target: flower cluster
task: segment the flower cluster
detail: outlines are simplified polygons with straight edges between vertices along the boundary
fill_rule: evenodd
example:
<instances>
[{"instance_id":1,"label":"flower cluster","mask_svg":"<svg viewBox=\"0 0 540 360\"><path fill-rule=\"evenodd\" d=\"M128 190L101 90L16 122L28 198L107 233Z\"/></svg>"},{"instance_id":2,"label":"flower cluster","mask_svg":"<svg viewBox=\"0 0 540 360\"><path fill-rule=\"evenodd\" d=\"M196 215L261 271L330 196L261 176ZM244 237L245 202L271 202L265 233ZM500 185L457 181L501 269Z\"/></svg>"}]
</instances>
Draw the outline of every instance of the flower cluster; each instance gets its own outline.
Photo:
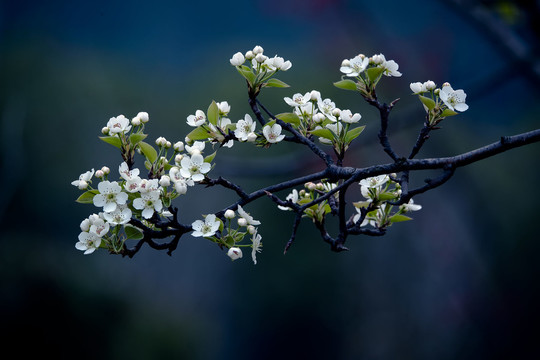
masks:
<instances>
[{"instance_id":1,"label":"flower cluster","mask_svg":"<svg viewBox=\"0 0 540 360\"><path fill-rule=\"evenodd\" d=\"M462 89L454 90L450 84L446 82L441 88L437 88L436 84L433 81L429 80L425 82L415 82L410 84L410 88L414 95L418 95L419 99L423 104L427 114L428 120L428 124L431 126L435 126L446 117L457 115L457 112L463 112L467 110L468 106L465 102L466 98L466 94Z\"/></svg>"},{"instance_id":2,"label":"flower cluster","mask_svg":"<svg viewBox=\"0 0 540 360\"><path fill-rule=\"evenodd\" d=\"M226 227L221 219L217 218L215 214L206 215L204 221L198 220L192 223L193 232L191 236L198 237L204 237L216 243L222 247L228 248L227 254L233 261L243 257L242 247L252 247L252 261L257 264L256 254L262 250L262 236L258 234L258 230L256 226L260 225L260 221L256 220L238 204L237 213L238 211L237 227L233 228L232 220L236 217L235 211L231 209L226 210L224 214L227 223ZM247 244L241 244L247 234L251 235L251 243Z\"/></svg>"},{"instance_id":3,"label":"flower cluster","mask_svg":"<svg viewBox=\"0 0 540 360\"><path fill-rule=\"evenodd\" d=\"M309 204L315 201L320 197L325 195L337 187L337 183L331 183L324 179L317 183L311 182L304 184L304 188L299 191L297 189L293 189L291 193L288 194L283 205L278 205L279 209L284 211L295 210L295 207L302 206ZM335 209L339 192L337 191L327 199L319 202L308 207L304 210L303 215L311 219L315 223L323 223L325 216L330 213Z\"/></svg>"},{"instance_id":4,"label":"flower cluster","mask_svg":"<svg viewBox=\"0 0 540 360\"><path fill-rule=\"evenodd\" d=\"M235 66L239 73L247 80L250 96L255 97L263 87L289 87L284 82L272 77L279 71L288 71L292 66L291 61L285 60L281 57L277 56L271 57L264 55L264 49L260 46L256 46L251 50L247 51L246 53L238 52L234 54L230 60L231 65ZM244 65L247 60L248 66Z\"/></svg>"},{"instance_id":5,"label":"flower cluster","mask_svg":"<svg viewBox=\"0 0 540 360\"><path fill-rule=\"evenodd\" d=\"M354 113L350 110L346 109L340 110L331 99L327 98L323 99L319 91L313 90L304 94L299 93L295 94L291 97L285 97L284 101L293 108L294 119L298 121L293 123L302 134L306 136L313 135L318 137L320 142L327 145L332 145L337 155L342 157L352 141L364 130L365 126L353 127L351 126L360 121L361 117L360 113Z\"/></svg>"},{"instance_id":6,"label":"flower cluster","mask_svg":"<svg viewBox=\"0 0 540 360\"><path fill-rule=\"evenodd\" d=\"M393 60L387 60L383 54L378 54L368 57L363 54L360 54L350 59L344 59L341 64L340 71L348 78L354 78L355 81L348 79L342 79L342 81L335 83L336 86L347 90L352 90L359 91L365 98L374 99L374 94L375 88L382 76L395 77L400 77L402 74L398 71L399 65Z\"/></svg>"},{"instance_id":7,"label":"flower cluster","mask_svg":"<svg viewBox=\"0 0 540 360\"><path fill-rule=\"evenodd\" d=\"M367 200L354 203L357 213L353 218L353 222L359 224L360 227L369 225L379 229L384 229L393 223L411 220L411 218L402 214L407 212L420 210L422 206L415 204L411 198L408 203L397 206L397 211L395 211L396 206L394 204L400 197L402 193L400 184L391 179L396 175L392 173L392 176L386 175L381 175L364 179L359 182L362 196Z\"/></svg>"}]
</instances>

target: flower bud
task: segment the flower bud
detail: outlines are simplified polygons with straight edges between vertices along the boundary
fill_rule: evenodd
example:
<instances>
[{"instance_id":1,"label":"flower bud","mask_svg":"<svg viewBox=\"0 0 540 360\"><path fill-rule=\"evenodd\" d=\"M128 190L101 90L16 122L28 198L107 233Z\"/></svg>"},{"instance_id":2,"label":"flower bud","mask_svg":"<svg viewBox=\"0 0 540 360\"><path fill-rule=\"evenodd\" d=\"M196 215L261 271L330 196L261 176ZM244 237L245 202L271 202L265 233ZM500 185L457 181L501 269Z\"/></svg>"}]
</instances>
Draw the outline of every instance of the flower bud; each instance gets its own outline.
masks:
<instances>
[{"instance_id":1,"label":"flower bud","mask_svg":"<svg viewBox=\"0 0 540 360\"><path fill-rule=\"evenodd\" d=\"M105 175L106 175L110 173L110 169L106 166L104 166L101 168L101 172L102 170Z\"/></svg>"},{"instance_id":2,"label":"flower bud","mask_svg":"<svg viewBox=\"0 0 540 360\"><path fill-rule=\"evenodd\" d=\"M172 145L173 144L169 141L166 141L165 146L166 148L170 148Z\"/></svg>"},{"instance_id":3,"label":"flower bud","mask_svg":"<svg viewBox=\"0 0 540 360\"><path fill-rule=\"evenodd\" d=\"M166 175L162 175L159 181L159 184L164 187L166 187L170 185L170 177Z\"/></svg>"},{"instance_id":4,"label":"flower bud","mask_svg":"<svg viewBox=\"0 0 540 360\"><path fill-rule=\"evenodd\" d=\"M135 117L131 120L131 124L134 126L139 126L141 123L141 119L139 117Z\"/></svg>"},{"instance_id":5,"label":"flower bud","mask_svg":"<svg viewBox=\"0 0 540 360\"><path fill-rule=\"evenodd\" d=\"M247 220L245 218L241 217L237 220L239 226L247 226Z\"/></svg>"},{"instance_id":6,"label":"flower bud","mask_svg":"<svg viewBox=\"0 0 540 360\"><path fill-rule=\"evenodd\" d=\"M228 219L233 219L235 216L235 212L233 210L229 209L225 212L224 217Z\"/></svg>"},{"instance_id":7,"label":"flower bud","mask_svg":"<svg viewBox=\"0 0 540 360\"><path fill-rule=\"evenodd\" d=\"M380 54L376 55L373 55L371 59L371 61L372 63L377 65L382 64L385 60L385 59L384 55Z\"/></svg>"},{"instance_id":8,"label":"flower bud","mask_svg":"<svg viewBox=\"0 0 540 360\"><path fill-rule=\"evenodd\" d=\"M435 89L436 87L436 86L435 82L434 82L430 80L429 80L424 83L424 87L425 87L427 91L431 91Z\"/></svg>"},{"instance_id":9,"label":"flower bud","mask_svg":"<svg viewBox=\"0 0 540 360\"><path fill-rule=\"evenodd\" d=\"M321 96L320 92L316 90L312 90L310 94L310 100L313 101L318 101L321 97Z\"/></svg>"},{"instance_id":10,"label":"flower bud","mask_svg":"<svg viewBox=\"0 0 540 360\"><path fill-rule=\"evenodd\" d=\"M181 195L186 194L187 190L187 185L182 182L179 181L175 183L175 189L177 193Z\"/></svg>"},{"instance_id":11,"label":"flower bud","mask_svg":"<svg viewBox=\"0 0 540 360\"><path fill-rule=\"evenodd\" d=\"M78 186L79 189L82 190L86 189L88 186L88 185L87 181L83 180L80 180Z\"/></svg>"},{"instance_id":12,"label":"flower bud","mask_svg":"<svg viewBox=\"0 0 540 360\"><path fill-rule=\"evenodd\" d=\"M307 192L303 189L299 191L299 196L301 197L305 197L306 193Z\"/></svg>"},{"instance_id":13,"label":"flower bud","mask_svg":"<svg viewBox=\"0 0 540 360\"><path fill-rule=\"evenodd\" d=\"M313 191L316 189L316 184L312 182L309 182L305 184L305 186L308 190Z\"/></svg>"},{"instance_id":14,"label":"flower bud","mask_svg":"<svg viewBox=\"0 0 540 360\"><path fill-rule=\"evenodd\" d=\"M341 110L338 108L334 108L332 111L332 115L337 117L340 116Z\"/></svg>"},{"instance_id":15,"label":"flower bud","mask_svg":"<svg viewBox=\"0 0 540 360\"><path fill-rule=\"evenodd\" d=\"M248 142L253 142L257 139L257 135L253 132L252 132L248 134L247 139Z\"/></svg>"},{"instance_id":16,"label":"flower bud","mask_svg":"<svg viewBox=\"0 0 540 360\"><path fill-rule=\"evenodd\" d=\"M350 67L350 60L346 59L344 59L341 64L341 67Z\"/></svg>"},{"instance_id":17,"label":"flower bud","mask_svg":"<svg viewBox=\"0 0 540 360\"><path fill-rule=\"evenodd\" d=\"M91 224L89 218L85 219L80 223L80 227L81 231L88 232Z\"/></svg>"},{"instance_id":18,"label":"flower bud","mask_svg":"<svg viewBox=\"0 0 540 360\"><path fill-rule=\"evenodd\" d=\"M160 159L159 159L162 164L167 164L168 162L167 158L163 156L161 156Z\"/></svg>"},{"instance_id":19,"label":"flower bud","mask_svg":"<svg viewBox=\"0 0 540 360\"><path fill-rule=\"evenodd\" d=\"M451 86L449 82L444 82L446 83L443 83L442 87L449 86Z\"/></svg>"},{"instance_id":20,"label":"flower bud","mask_svg":"<svg viewBox=\"0 0 540 360\"><path fill-rule=\"evenodd\" d=\"M268 57L262 54L257 54L259 55L256 55L255 59L258 63L262 63L265 62L268 58Z\"/></svg>"},{"instance_id":21,"label":"flower bud","mask_svg":"<svg viewBox=\"0 0 540 360\"><path fill-rule=\"evenodd\" d=\"M184 142L189 145L190 144L194 143L193 142L193 140L191 140L188 136L186 136Z\"/></svg>"},{"instance_id":22,"label":"flower bud","mask_svg":"<svg viewBox=\"0 0 540 360\"><path fill-rule=\"evenodd\" d=\"M240 52L238 52L234 54L230 60L231 65L235 66L239 66L243 64L245 61L244 55Z\"/></svg>"},{"instance_id":23,"label":"flower bud","mask_svg":"<svg viewBox=\"0 0 540 360\"><path fill-rule=\"evenodd\" d=\"M103 178L105 174L104 173L102 170L98 170L95 172L95 176L98 178Z\"/></svg>"},{"instance_id":24,"label":"flower bud","mask_svg":"<svg viewBox=\"0 0 540 360\"><path fill-rule=\"evenodd\" d=\"M184 143L180 141L176 142L173 146L174 150L178 152L180 152L184 150Z\"/></svg>"},{"instance_id":25,"label":"flower bud","mask_svg":"<svg viewBox=\"0 0 540 360\"><path fill-rule=\"evenodd\" d=\"M411 91L415 94L423 93L425 90L424 84L420 82L413 82L415 83L411 83L410 86Z\"/></svg>"},{"instance_id":26,"label":"flower bud","mask_svg":"<svg viewBox=\"0 0 540 360\"><path fill-rule=\"evenodd\" d=\"M253 235L256 231L256 230L255 226L251 225L250 224L247 228L247 230L249 233L249 234Z\"/></svg>"},{"instance_id":27,"label":"flower bud","mask_svg":"<svg viewBox=\"0 0 540 360\"><path fill-rule=\"evenodd\" d=\"M320 113L316 113L318 114L313 115L313 121L317 124L321 123L325 118L324 114Z\"/></svg>"},{"instance_id":28,"label":"flower bud","mask_svg":"<svg viewBox=\"0 0 540 360\"><path fill-rule=\"evenodd\" d=\"M257 46L254 47L253 52L255 55L262 54L264 50L262 47L257 45Z\"/></svg>"},{"instance_id":29,"label":"flower bud","mask_svg":"<svg viewBox=\"0 0 540 360\"><path fill-rule=\"evenodd\" d=\"M245 57L247 60L251 60L257 55L253 53L254 52L250 50L246 52Z\"/></svg>"},{"instance_id":30,"label":"flower bud","mask_svg":"<svg viewBox=\"0 0 540 360\"><path fill-rule=\"evenodd\" d=\"M229 249L227 254L233 261L238 259L241 258L242 258L242 251L240 248L236 247L233 247Z\"/></svg>"},{"instance_id":31,"label":"flower bud","mask_svg":"<svg viewBox=\"0 0 540 360\"><path fill-rule=\"evenodd\" d=\"M183 156L182 154L177 154L175 157L175 162L176 164L180 164L181 160L182 160Z\"/></svg>"},{"instance_id":32,"label":"flower bud","mask_svg":"<svg viewBox=\"0 0 540 360\"><path fill-rule=\"evenodd\" d=\"M103 127L101 131L103 133L101 134L108 135L109 133L109 128L107 127Z\"/></svg>"}]
</instances>

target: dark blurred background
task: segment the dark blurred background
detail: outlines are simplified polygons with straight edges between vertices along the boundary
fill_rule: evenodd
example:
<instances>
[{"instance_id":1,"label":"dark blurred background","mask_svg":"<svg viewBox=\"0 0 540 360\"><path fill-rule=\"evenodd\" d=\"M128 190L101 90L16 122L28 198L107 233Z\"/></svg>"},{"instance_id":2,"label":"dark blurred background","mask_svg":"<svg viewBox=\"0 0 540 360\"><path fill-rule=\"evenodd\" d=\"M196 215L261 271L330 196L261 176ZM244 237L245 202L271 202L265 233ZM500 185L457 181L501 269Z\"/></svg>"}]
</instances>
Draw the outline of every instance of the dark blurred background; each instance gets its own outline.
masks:
<instances>
[{"instance_id":1,"label":"dark blurred background","mask_svg":"<svg viewBox=\"0 0 540 360\"><path fill-rule=\"evenodd\" d=\"M279 77L293 87L265 90L260 99L277 113L289 110L282 97L317 89L339 106L360 112L368 128L350 151L349 164L363 167L388 160L376 144L377 113L355 94L334 88L342 58L382 53L399 64L402 78L384 79L378 89L381 100L401 99L394 111L389 132L396 151L404 153L411 147L423 122L423 110L409 89L409 82L432 80L440 85L445 81L467 92L468 112L446 120L418 156L429 157L454 155L539 126L538 1L385 1L307 0L178 2L174 1L4 1L0 2L0 161L2 173L0 199L0 297L3 352L15 351L19 359L31 354L83 359L424 359L533 358L538 355L538 250L538 144L518 149L459 170L445 186L414 199L424 208L413 214L415 221L394 225L385 238L350 238L348 253L332 253L306 219L300 226L301 234L286 256L282 252L294 220L290 214L278 210L265 198L246 207L261 223L264 248L255 267L248 255L233 264L221 249L206 241L186 236L172 257L145 247L133 260L111 255L101 250L87 257L75 249L80 222L97 209L74 203L80 191L69 184L86 170L107 165L115 172L121 160L114 149L96 138L109 118L123 113L130 118L142 110L150 113L150 139L164 136L171 141L182 140L187 132L186 116L216 100L232 104L231 119L236 121L249 111L243 80L228 62L233 53L262 45L267 55L277 54L293 62L293 68ZM321 165L296 146L282 145L267 152L241 144L219 153L211 176L222 175L244 185L247 190L319 169ZM194 188L179 203L182 221L188 223L235 200L232 193ZM431 172L413 178L419 184Z\"/></svg>"}]
</instances>

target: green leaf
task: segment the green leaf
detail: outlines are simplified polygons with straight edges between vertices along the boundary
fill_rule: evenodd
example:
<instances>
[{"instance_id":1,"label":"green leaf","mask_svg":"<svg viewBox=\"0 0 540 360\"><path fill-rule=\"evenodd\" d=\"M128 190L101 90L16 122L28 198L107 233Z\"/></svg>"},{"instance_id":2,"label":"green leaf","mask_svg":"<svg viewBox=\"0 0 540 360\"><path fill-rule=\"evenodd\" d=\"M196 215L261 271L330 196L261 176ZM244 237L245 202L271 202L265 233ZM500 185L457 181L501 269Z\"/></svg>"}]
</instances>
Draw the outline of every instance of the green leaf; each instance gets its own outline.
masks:
<instances>
[{"instance_id":1,"label":"green leaf","mask_svg":"<svg viewBox=\"0 0 540 360\"><path fill-rule=\"evenodd\" d=\"M287 123L289 123L293 125L298 126L300 125L300 118L294 113L283 113L276 115L276 119L277 118Z\"/></svg>"},{"instance_id":2,"label":"green leaf","mask_svg":"<svg viewBox=\"0 0 540 360\"><path fill-rule=\"evenodd\" d=\"M219 116L219 109L215 101L212 101L212 102L208 108L207 113L207 117L210 123L214 125L217 125L217 123Z\"/></svg>"},{"instance_id":3,"label":"green leaf","mask_svg":"<svg viewBox=\"0 0 540 360\"><path fill-rule=\"evenodd\" d=\"M419 98L422 103L429 109L427 110L432 110L436 105L435 101L430 98L419 95Z\"/></svg>"},{"instance_id":4,"label":"green leaf","mask_svg":"<svg viewBox=\"0 0 540 360\"><path fill-rule=\"evenodd\" d=\"M145 142L142 141L138 143L138 145L144 155L150 163L154 163L157 159L157 151L149 144Z\"/></svg>"},{"instance_id":5,"label":"green leaf","mask_svg":"<svg viewBox=\"0 0 540 360\"><path fill-rule=\"evenodd\" d=\"M204 162L211 163L215 157L217 152L216 150L215 152L209 155L204 158Z\"/></svg>"},{"instance_id":6,"label":"green leaf","mask_svg":"<svg viewBox=\"0 0 540 360\"><path fill-rule=\"evenodd\" d=\"M409 217L404 215L399 214L393 215L395 216L390 217L389 221L392 223L407 221L411 220L413 219Z\"/></svg>"},{"instance_id":7,"label":"green leaf","mask_svg":"<svg viewBox=\"0 0 540 360\"><path fill-rule=\"evenodd\" d=\"M380 77L384 70L384 68L380 67L374 67L366 70L365 71L367 75L367 76L371 83L375 83L379 77Z\"/></svg>"},{"instance_id":8,"label":"green leaf","mask_svg":"<svg viewBox=\"0 0 540 360\"><path fill-rule=\"evenodd\" d=\"M443 117L453 116L458 114L458 113L450 109L445 109L441 114L440 116Z\"/></svg>"},{"instance_id":9,"label":"green leaf","mask_svg":"<svg viewBox=\"0 0 540 360\"><path fill-rule=\"evenodd\" d=\"M98 138L101 139L101 140L118 148L120 148L122 147L122 143L120 138L117 136L103 136Z\"/></svg>"},{"instance_id":10,"label":"green leaf","mask_svg":"<svg viewBox=\"0 0 540 360\"><path fill-rule=\"evenodd\" d=\"M209 132L204 128L204 127L200 126L196 128L187 135L188 138L194 141L199 140L205 140L209 138L210 136Z\"/></svg>"},{"instance_id":11,"label":"green leaf","mask_svg":"<svg viewBox=\"0 0 540 360\"><path fill-rule=\"evenodd\" d=\"M290 87L289 85L280 80L275 78L270 78L265 84L264 82L264 86L269 87L285 88Z\"/></svg>"},{"instance_id":12,"label":"green leaf","mask_svg":"<svg viewBox=\"0 0 540 360\"><path fill-rule=\"evenodd\" d=\"M360 135L365 128L365 124L364 126L357 127L352 129L348 131L345 137L345 143L349 144L353 140Z\"/></svg>"},{"instance_id":13,"label":"green leaf","mask_svg":"<svg viewBox=\"0 0 540 360\"><path fill-rule=\"evenodd\" d=\"M124 227L125 232L128 239L139 240L143 239L144 235L142 230L134 226L129 224L125 224Z\"/></svg>"},{"instance_id":14,"label":"green leaf","mask_svg":"<svg viewBox=\"0 0 540 360\"><path fill-rule=\"evenodd\" d=\"M338 88L346 90L351 90L356 91L357 89L356 81L355 83L354 81L347 79L332 83Z\"/></svg>"},{"instance_id":15,"label":"green leaf","mask_svg":"<svg viewBox=\"0 0 540 360\"><path fill-rule=\"evenodd\" d=\"M241 75L247 80L248 80L250 84L253 84L255 79L255 75L252 70L248 67L244 65L240 66L237 66L236 68Z\"/></svg>"},{"instance_id":16,"label":"green leaf","mask_svg":"<svg viewBox=\"0 0 540 360\"><path fill-rule=\"evenodd\" d=\"M322 137L330 140L334 140L334 136L332 132L328 129L314 129L316 130L312 130L309 132L315 136Z\"/></svg>"},{"instance_id":17,"label":"green leaf","mask_svg":"<svg viewBox=\"0 0 540 360\"><path fill-rule=\"evenodd\" d=\"M135 133L130 135L129 140L131 144L136 145L147 137L147 134L141 133Z\"/></svg>"},{"instance_id":18,"label":"green leaf","mask_svg":"<svg viewBox=\"0 0 540 360\"><path fill-rule=\"evenodd\" d=\"M93 197L100 192L97 190L89 190L79 196L76 200L76 202L83 204L93 204Z\"/></svg>"}]
</instances>

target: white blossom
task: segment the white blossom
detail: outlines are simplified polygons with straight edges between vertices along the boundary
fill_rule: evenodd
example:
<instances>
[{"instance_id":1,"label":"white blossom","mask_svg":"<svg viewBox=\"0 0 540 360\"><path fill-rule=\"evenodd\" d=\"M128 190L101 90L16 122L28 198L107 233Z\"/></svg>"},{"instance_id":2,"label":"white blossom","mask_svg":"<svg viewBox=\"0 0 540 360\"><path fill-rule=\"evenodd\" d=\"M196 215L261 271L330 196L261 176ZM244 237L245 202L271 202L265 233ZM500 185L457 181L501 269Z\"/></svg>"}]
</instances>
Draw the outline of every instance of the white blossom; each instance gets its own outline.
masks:
<instances>
[{"instance_id":1,"label":"white blossom","mask_svg":"<svg viewBox=\"0 0 540 360\"><path fill-rule=\"evenodd\" d=\"M152 218L154 211L159 212L162 210L163 206L162 202L160 199L160 195L159 191L148 191L150 192L141 193L141 197L133 200L133 206L135 209L142 210L142 216L146 219Z\"/></svg>"},{"instance_id":2,"label":"white blossom","mask_svg":"<svg viewBox=\"0 0 540 360\"><path fill-rule=\"evenodd\" d=\"M465 102L466 98L466 94L463 90L459 89L460 90L455 90L448 84L444 84L438 95L448 108L454 111L458 111L462 112L467 110L468 106Z\"/></svg>"},{"instance_id":3,"label":"white blossom","mask_svg":"<svg viewBox=\"0 0 540 360\"><path fill-rule=\"evenodd\" d=\"M197 220L192 223L193 232L191 235L195 237L206 237L213 236L218 230L221 224L219 220L217 220L215 214L210 214L205 217L205 221Z\"/></svg>"},{"instance_id":4,"label":"white blossom","mask_svg":"<svg viewBox=\"0 0 540 360\"><path fill-rule=\"evenodd\" d=\"M326 117L332 121L337 121L336 117L332 114L333 111L336 107L334 102L333 102L328 98L323 100L319 100L317 104L318 108Z\"/></svg>"},{"instance_id":5,"label":"white blossom","mask_svg":"<svg viewBox=\"0 0 540 360\"><path fill-rule=\"evenodd\" d=\"M109 129L109 134L114 135L119 133L123 133L128 132L131 128L130 121L123 115L119 115L116 117L111 117L107 124L107 128Z\"/></svg>"},{"instance_id":6,"label":"white blossom","mask_svg":"<svg viewBox=\"0 0 540 360\"><path fill-rule=\"evenodd\" d=\"M227 101L222 101L224 102L217 102L216 104L219 110L220 114L220 115L225 116L229 113L231 108Z\"/></svg>"},{"instance_id":7,"label":"white blossom","mask_svg":"<svg viewBox=\"0 0 540 360\"><path fill-rule=\"evenodd\" d=\"M121 191L122 189L117 182L102 181L98 185L99 194L96 194L93 198L93 202L95 206L99 207L103 207L103 211L108 212L114 211L118 205L122 205L127 203L128 198L128 194Z\"/></svg>"},{"instance_id":8,"label":"white blossom","mask_svg":"<svg viewBox=\"0 0 540 360\"><path fill-rule=\"evenodd\" d=\"M102 237L107 234L110 228L110 227L109 223L100 218L100 219L97 220L93 222L93 223L90 227L89 232L96 235L100 237Z\"/></svg>"},{"instance_id":9,"label":"white blossom","mask_svg":"<svg viewBox=\"0 0 540 360\"><path fill-rule=\"evenodd\" d=\"M245 61L244 55L240 52L238 52L234 54L230 60L231 65L235 66L239 66L243 64Z\"/></svg>"},{"instance_id":10,"label":"white blossom","mask_svg":"<svg viewBox=\"0 0 540 360\"><path fill-rule=\"evenodd\" d=\"M268 142L271 143L276 143L282 141L285 136L285 135L281 134L282 127L278 124L275 124L271 126L267 125L263 128L263 134Z\"/></svg>"},{"instance_id":11,"label":"white blossom","mask_svg":"<svg viewBox=\"0 0 540 360\"><path fill-rule=\"evenodd\" d=\"M236 124L236 130L234 131L235 137L241 141L246 141L248 140L248 136L252 133L254 133L256 127L256 123L254 122L249 114L246 114L244 118L244 119L239 120Z\"/></svg>"},{"instance_id":12,"label":"white blossom","mask_svg":"<svg viewBox=\"0 0 540 360\"><path fill-rule=\"evenodd\" d=\"M142 194L144 193L153 192L157 192L159 189L159 180L157 179L142 179L139 185L138 191Z\"/></svg>"},{"instance_id":13,"label":"white blossom","mask_svg":"<svg viewBox=\"0 0 540 360\"><path fill-rule=\"evenodd\" d=\"M187 152L191 155L196 154L196 153L201 154L203 151L205 147L205 142L201 141L196 141L190 146L191 145L186 145L185 148Z\"/></svg>"},{"instance_id":14,"label":"white blossom","mask_svg":"<svg viewBox=\"0 0 540 360\"><path fill-rule=\"evenodd\" d=\"M417 82L415 82L410 84L410 88L414 95L415 94L419 94L423 93L427 91L425 84L426 83Z\"/></svg>"},{"instance_id":15,"label":"white blossom","mask_svg":"<svg viewBox=\"0 0 540 360\"><path fill-rule=\"evenodd\" d=\"M257 264L256 256L257 252L261 252L262 250L262 241L261 243L262 238L261 235L259 235L256 231L253 233L252 242L252 259L255 265Z\"/></svg>"},{"instance_id":16,"label":"white blossom","mask_svg":"<svg viewBox=\"0 0 540 360\"><path fill-rule=\"evenodd\" d=\"M369 59L363 55L359 55L351 59L349 59L347 63L346 61L342 62L342 65L339 70L347 76L354 77L358 76L365 70L369 64Z\"/></svg>"},{"instance_id":17,"label":"white blossom","mask_svg":"<svg viewBox=\"0 0 540 360\"><path fill-rule=\"evenodd\" d=\"M248 213L239 205L237 210L240 217L246 220L247 224L252 225L259 225L261 224L260 221L256 220L254 220L252 216Z\"/></svg>"},{"instance_id":18,"label":"white blossom","mask_svg":"<svg viewBox=\"0 0 540 360\"><path fill-rule=\"evenodd\" d=\"M195 115L189 115L187 118L187 124L193 127L197 127L205 123L206 121L206 117L205 113L201 110L196 110Z\"/></svg>"},{"instance_id":19,"label":"white blossom","mask_svg":"<svg viewBox=\"0 0 540 360\"><path fill-rule=\"evenodd\" d=\"M311 100L311 94L312 93L308 92L307 93L303 95L299 93L294 94L292 98L286 97L285 96L284 100L289 106L295 107L302 106L308 104Z\"/></svg>"},{"instance_id":20,"label":"white blossom","mask_svg":"<svg viewBox=\"0 0 540 360\"><path fill-rule=\"evenodd\" d=\"M132 212L128 206L124 205L119 205L114 211L107 213L102 214L107 221L107 222L114 225L120 225L128 223L132 216Z\"/></svg>"},{"instance_id":21,"label":"white blossom","mask_svg":"<svg viewBox=\"0 0 540 360\"><path fill-rule=\"evenodd\" d=\"M407 204L403 204L399 207L405 212L412 211L417 211L421 209L422 207L421 205L415 204L414 203L413 199L410 199L408 203Z\"/></svg>"},{"instance_id":22,"label":"white blossom","mask_svg":"<svg viewBox=\"0 0 540 360\"><path fill-rule=\"evenodd\" d=\"M81 190L85 190L88 186L88 182L90 181L94 174L94 169L91 169L91 170L84 173L80 175L78 180L71 182L71 184L77 187Z\"/></svg>"},{"instance_id":23,"label":"white blossom","mask_svg":"<svg viewBox=\"0 0 540 360\"><path fill-rule=\"evenodd\" d=\"M199 153L195 153L190 157L185 155L181 161L181 165L180 174L185 178L190 178L194 181L198 182L204 180L204 175L210 171L211 167L209 163L205 162L203 156Z\"/></svg>"},{"instance_id":24,"label":"white blossom","mask_svg":"<svg viewBox=\"0 0 540 360\"><path fill-rule=\"evenodd\" d=\"M78 237L78 241L75 245L76 249L83 251L85 255L93 253L101 244L101 238L93 233L85 232L81 232Z\"/></svg>"},{"instance_id":25,"label":"white blossom","mask_svg":"<svg viewBox=\"0 0 540 360\"><path fill-rule=\"evenodd\" d=\"M400 77L403 75L398 71L399 65L393 60L387 60L389 61L385 61L380 65L379 66L383 68L383 74L386 76Z\"/></svg>"},{"instance_id":26,"label":"white blossom","mask_svg":"<svg viewBox=\"0 0 540 360\"><path fill-rule=\"evenodd\" d=\"M285 61L282 57L274 56L276 57L266 59L264 63L269 70L273 71L280 70L285 71L291 68L293 64L289 61Z\"/></svg>"},{"instance_id":27,"label":"white blossom","mask_svg":"<svg viewBox=\"0 0 540 360\"><path fill-rule=\"evenodd\" d=\"M359 113L351 114L353 113L349 110L342 110L340 113L340 120L344 122L352 124L357 122L361 119L361 115Z\"/></svg>"},{"instance_id":28,"label":"white blossom","mask_svg":"<svg viewBox=\"0 0 540 360\"><path fill-rule=\"evenodd\" d=\"M133 180L139 177L140 170L136 168L131 170L129 168L126 162L122 162L119 167L119 173L122 178L127 181L128 180Z\"/></svg>"},{"instance_id":29,"label":"white blossom","mask_svg":"<svg viewBox=\"0 0 540 360\"><path fill-rule=\"evenodd\" d=\"M298 193L299 192L295 189L293 189L291 193L286 197L286 200L290 201L295 204L297 203L299 198ZM290 208L291 207L278 205L278 208L281 210L287 211L288 210L293 210Z\"/></svg>"}]
</instances>

